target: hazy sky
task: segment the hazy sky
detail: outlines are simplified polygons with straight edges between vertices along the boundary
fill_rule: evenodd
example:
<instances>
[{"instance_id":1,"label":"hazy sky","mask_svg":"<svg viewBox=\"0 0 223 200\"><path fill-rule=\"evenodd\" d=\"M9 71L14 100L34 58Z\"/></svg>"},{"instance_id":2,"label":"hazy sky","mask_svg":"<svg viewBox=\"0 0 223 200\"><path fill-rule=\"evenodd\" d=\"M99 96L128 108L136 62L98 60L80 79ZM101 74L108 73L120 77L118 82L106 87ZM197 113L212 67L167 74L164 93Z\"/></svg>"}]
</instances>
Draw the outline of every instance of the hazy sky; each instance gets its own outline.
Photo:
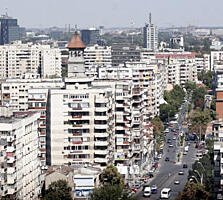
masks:
<instances>
[{"instance_id":1,"label":"hazy sky","mask_svg":"<svg viewBox=\"0 0 223 200\"><path fill-rule=\"evenodd\" d=\"M50 27L54 26L65 27L65 24L71 24L71 28L76 24L81 28L92 27L102 25L106 27L129 27L132 20L135 24L134 27L140 27L144 25L150 11L152 12L152 21L160 27L183 25L208 25L215 26L213 25L223 26L223 0L0 0L0 13L5 13L5 8L8 8L8 14L18 19L20 25L27 27Z\"/></svg>"}]
</instances>

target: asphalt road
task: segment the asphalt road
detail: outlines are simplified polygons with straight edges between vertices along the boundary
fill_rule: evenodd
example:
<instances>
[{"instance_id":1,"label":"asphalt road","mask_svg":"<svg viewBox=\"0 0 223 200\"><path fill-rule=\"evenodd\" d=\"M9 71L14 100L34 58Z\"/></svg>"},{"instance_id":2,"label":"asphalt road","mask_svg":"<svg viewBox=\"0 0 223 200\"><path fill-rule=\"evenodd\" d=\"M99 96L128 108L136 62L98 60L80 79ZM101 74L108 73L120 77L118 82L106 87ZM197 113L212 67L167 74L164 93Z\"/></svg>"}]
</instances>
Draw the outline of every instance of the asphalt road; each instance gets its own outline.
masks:
<instances>
[{"instance_id":1,"label":"asphalt road","mask_svg":"<svg viewBox=\"0 0 223 200\"><path fill-rule=\"evenodd\" d=\"M174 161L176 161L176 156L177 152L182 151L183 151L183 148L177 145L178 141L177 140L173 140L173 135L174 137L173 131L169 131L171 132L166 135L166 141L169 137L172 141L173 147L169 147L169 146L166 142L164 149L164 153L162 157L159 161L159 166L155 173L153 178L149 180L150 181L146 184L150 186L155 185L157 186L158 190L157 194L152 194L150 198L146 197L148 198L143 197L143 193L142 188L136 193L135 197L140 200L147 199L156 200L160 198L160 193L162 189L166 187L171 188L172 192L171 193L171 197L168 199L173 199L177 197L178 193L183 190L184 187L186 182L187 182L188 170L192 168L192 163L194 163L196 156L196 152L195 145L192 141L187 155L182 155L182 158L180 162L175 164ZM182 128L182 124L187 106L187 104L184 104L179 114L178 123L173 127L175 128L179 127L181 131L186 132L187 132L187 128ZM179 185L174 185L174 181L179 179L180 183ZM178 175L179 170L184 170L184 175ZM185 162L188 166L189 167L185 169L183 169L183 165ZM169 157L170 161L165 161L165 157ZM180 138L179 136L178 139Z\"/></svg>"}]
</instances>

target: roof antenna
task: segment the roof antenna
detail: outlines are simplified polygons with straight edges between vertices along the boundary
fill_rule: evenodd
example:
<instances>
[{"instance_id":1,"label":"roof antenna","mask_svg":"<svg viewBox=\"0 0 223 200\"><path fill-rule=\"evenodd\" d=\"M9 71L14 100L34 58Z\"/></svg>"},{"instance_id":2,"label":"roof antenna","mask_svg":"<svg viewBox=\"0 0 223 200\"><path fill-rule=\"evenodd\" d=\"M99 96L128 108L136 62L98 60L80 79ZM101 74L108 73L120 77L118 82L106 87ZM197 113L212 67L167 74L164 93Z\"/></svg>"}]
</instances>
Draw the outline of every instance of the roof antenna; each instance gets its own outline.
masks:
<instances>
[{"instance_id":1,"label":"roof antenna","mask_svg":"<svg viewBox=\"0 0 223 200\"><path fill-rule=\"evenodd\" d=\"M8 8L5 8L5 16L8 17Z\"/></svg>"},{"instance_id":2,"label":"roof antenna","mask_svg":"<svg viewBox=\"0 0 223 200\"><path fill-rule=\"evenodd\" d=\"M150 11L149 16L149 24L152 24L152 16Z\"/></svg>"},{"instance_id":3,"label":"roof antenna","mask_svg":"<svg viewBox=\"0 0 223 200\"><path fill-rule=\"evenodd\" d=\"M77 29L78 31L77 27L77 24L75 24L75 34L79 33L78 32Z\"/></svg>"}]
</instances>

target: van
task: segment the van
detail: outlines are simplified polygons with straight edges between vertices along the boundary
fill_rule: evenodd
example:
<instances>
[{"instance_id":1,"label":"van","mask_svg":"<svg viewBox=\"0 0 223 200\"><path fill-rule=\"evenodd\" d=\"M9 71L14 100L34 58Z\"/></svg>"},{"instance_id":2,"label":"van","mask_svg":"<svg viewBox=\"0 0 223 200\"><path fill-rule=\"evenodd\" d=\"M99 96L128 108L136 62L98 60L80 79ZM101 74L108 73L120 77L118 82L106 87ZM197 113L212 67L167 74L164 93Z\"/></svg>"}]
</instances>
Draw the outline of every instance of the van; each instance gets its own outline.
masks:
<instances>
[{"instance_id":1,"label":"van","mask_svg":"<svg viewBox=\"0 0 223 200\"><path fill-rule=\"evenodd\" d=\"M144 192L143 196L146 197L150 197L151 195L151 187L148 187L148 186L144 188Z\"/></svg>"},{"instance_id":2,"label":"van","mask_svg":"<svg viewBox=\"0 0 223 200\"><path fill-rule=\"evenodd\" d=\"M188 152L189 150L189 146L185 146L185 151Z\"/></svg>"},{"instance_id":3,"label":"van","mask_svg":"<svg viewBox=\"0 0 223 200\"><path fill-rule=\"evenodd\" d=\"M169 188L163 188L161 191L161 199L168 199L170 197L171 193L171 189Z\"/></svg>"}]
</instances>

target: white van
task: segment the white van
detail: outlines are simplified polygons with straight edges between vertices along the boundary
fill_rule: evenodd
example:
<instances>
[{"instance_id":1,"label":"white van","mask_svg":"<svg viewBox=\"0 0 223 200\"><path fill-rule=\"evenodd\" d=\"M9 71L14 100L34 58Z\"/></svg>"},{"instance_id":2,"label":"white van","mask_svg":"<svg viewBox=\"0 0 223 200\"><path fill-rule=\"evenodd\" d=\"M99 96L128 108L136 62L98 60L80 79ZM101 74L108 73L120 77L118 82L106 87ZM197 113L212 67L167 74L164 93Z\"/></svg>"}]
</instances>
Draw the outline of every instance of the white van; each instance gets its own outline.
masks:
<instances>
[{"instance_id":1,"label":"white van","mask_svg":"<svg viewBox=\"0 0 223 200\"><path fill-rule=\"evenodd\" d=\"M151 195L151 187L145 187L144 190L144 195L143 193L144 197L150 197Z\"/></svg>"},{"instance_id":2,"label":"white van","mask_svg":"<svg viewBox=\"0 0 223 200\"><path fill-rule=\"evenodd\" d=\"M169 198L171 193L171 189L169 188L163 188L161 191L161 199L168 199Z\"/></svg>"},{"instance_id":3,"label":"white van","mask_svg":"<svg viewBox=\"0 0 223 200\"><path fill-rule=\"evenodd\" d=\"M188 152L189 150L189 146L185 146L185 151Z\"/></svg>"}]
</instances>

